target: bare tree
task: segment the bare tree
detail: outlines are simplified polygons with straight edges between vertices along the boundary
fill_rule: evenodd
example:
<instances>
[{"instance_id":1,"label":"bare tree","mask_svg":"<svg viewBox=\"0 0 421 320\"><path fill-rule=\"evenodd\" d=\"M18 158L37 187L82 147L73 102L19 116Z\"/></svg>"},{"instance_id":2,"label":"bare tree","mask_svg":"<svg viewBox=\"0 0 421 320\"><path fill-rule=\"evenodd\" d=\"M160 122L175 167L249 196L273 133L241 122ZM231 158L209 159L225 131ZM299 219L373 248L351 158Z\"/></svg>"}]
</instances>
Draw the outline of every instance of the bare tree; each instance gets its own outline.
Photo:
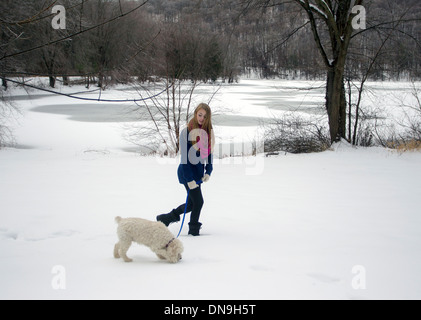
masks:
<instances>
[{"instance_id":1,"label":"bare tree","mask_svg":"<svg viewBox=\"0 0 421 320\"><path fill-rule=\"evenodd\" d=\"M67 0L67 11L77 12L76 8L80 8L79 20L75 14L69 16L69 28L65 31L53 32L51 25L51 8L58 0L42 1L33 1L22 0L22 3L15 4L11 1L6 1L5 10L0 18L2 37L7 36L6 41L0 48L0 64L8 66L6 74L52 75L42 71L29 72L30 66L25 63L22 67L18 68L11 64L12 59L30 61L34 58L43 57L47 69L53 69L56 64L63 64L54 62L57 57L57 49L64 49L67 43L78 40L81 36L97 32L98 37L109 37L109 31L105 27L111 25L115 27L117 22L121 22L147 4L149 0L141 2L124 1L124 7L121 0L117 4L113 1L97 0L96 6L89 6L85 3L94 3L83 0L79 1L73 0ZM99 8L104 8L98 12L106 12L93 24L84 18L84 10L94 12ZM98 50L102 61L90 61L91 65L97 64L104 65L107 61L109 53L106 46L100 45ZM64 50L65 57L67 62L74 59L68 51ZM12 20L10 18L15 12L19 13L18 17ZM24 16L31 12L35 12L29 18ZM40 49L44 51L40 55ZM47 32L44 27L48 26ZM117 39L120 34L116 34ZM79 50L73 48L75 52Z\"/></svg>"},{"instance_id":2,"label":"bare tree","mask_svg":"<svg viewBox=\"0 0 421 320\"><path fill-rule=\"evenodd\" d=\"M326 108L329 120L330 135L332 142L344 137L346 133L346 100L344 86L344 79L345 67L350 43L353 32L352 22L356 15L351 10L354 5L363 5L363 0L357 0L353 1L349 0L334 1L310 0L294 0L307 16L313 34L313 38L327 72L326 99ZM279 3L274 4L271 0L257 0L257 5L268 7L278 5ZM247 5L256 5L252 0Z\"/></svg>"},{"instance_id":3,"label":"bare tree","mask_svg":"<svg viewBox=\"0 0 421 320\"><path fill-rule=\"evenodd\" d=\"M20 111L18 107L14 105L13 101L10 100L6 95L6 91L0 88L0 149L6 146L12 145L14 142L14 138L12 130L11 125L14 121L20 115Z\"/></svg>"},{"instance_id":4,"label":"bare tree","mask_svg":"<svg viewBox=\"0 0 421 320\"><path fill-rule=\"evenodd\" d=\"M179 152L180 146L180 134L182 129L186 126L192 115L196 106L202 102L210 104L220 89L220 85L212 85L213 92L208 95L205 101L198 101L195 97L196 90L205 83L199 80L189 81L172 78L167 78L162 83L146 86L136 86L135 88L141 98L146 97L150 97L150 99L136 102L137 107L129 111L136 114L139 123L135 125L131 125L126 128L128 141L136 145L149 150L149 152L164 155L174 156ZM214 111L213 116L218 115Z\"/></svg>"},{"instance_id":5,"label":"bare tree","mask_svg":"<svg viewBox=\"0 0 421 320\"><path fill-rule=\"evenodd\" d=\"M398 27L404 21L419 21L420 17L410 17L411 11L407 8L414 8L416 2L405 3L404 9L400 10L398 16L393 14L388 17L382 17L382 21L378 21L363 30L354 30L358 11L353 9L358 6L361 6L371 1L365 0L293 0L294 3L300 7L302 11L307 17L313 36L313 40L317 47L327 73L326 96L326 108L328 116L331 141L336 141L342 138L346 138L346 100L344 80L346 65L350 52L349 53L351 43L360 35L368 31L373 31L378 32L382 29L392 30L403 33ZM267 8L281 5L285 5L288 1L256 0L250 0L245 3L246 8ZM382 43L380 49L385 44Z\"/></svg>"},{"instance_id":6,"label":"bare tree","mask_svg":"<svg viewBox=\"0 0 421 320\"><path fill-rule=\"evenodd\" d=\"M388 141L388 146L397 148L405 151L407 150L414 149L421 150L421 88L417 84L413 82L412 87L412 102L401 101L401 106L403 110L404 114L404 119L399 122L399 126L403 128L404 132L400 134L398 139Z\"/></svg>"},{"instance_id":7,"label":"bare tree","mask_svg":"<svg viewBox=\"0 0 421 320\"><path fill-rule=\"evenodd\" d=\"M154 91L150 88L143 86L136 89L140 97L148 96L154 98L140 103L136 103L137 107L133 111L138 115L138 119L142 124L128 127L128 140L133 143L142 147L145 147L154 153L173 156L177 154L179 150L179 137L182 127L185 126L193 108L193 97L195 89L200 85L198 81L189 82L176 79L166 79L164 86L158 85ZM161 94L157 94L156 91L161 91Z\"/></svg>"},{"instance_id":8,"label":"bare tree","mask_svg":"<svg viewBox=\"0 0 421 320\"><path fill-rule=\"evenodd\" d=\"M12 138L11 130L7 125L11 117L16 111L12 104L3 97L3 90L8 90L8 82L7 77L11 75L41 75L50 77L50 86L54 87L57 74L67 74L64 65L69 65L73 60L70 54L69 45L75 38L92 32L101 27L120 20L137 11L149 1L129 3L129 8L124 12L119 0L119 9L116 14L107 16L96 24L88 27L82 25L82 13L79 22L79 28L75 27L76 23L74 18L68 20L74 22L72 27L69 23L69 31L55 32L51 25L51 8L56 4L58 0L38 1L23 0L19 1L4 0L0 2L0 76L2 80L2 89L0 100L0 144ZM83 7L85 1L65 0L68 10Z\"/></svg>"}]
</instances>

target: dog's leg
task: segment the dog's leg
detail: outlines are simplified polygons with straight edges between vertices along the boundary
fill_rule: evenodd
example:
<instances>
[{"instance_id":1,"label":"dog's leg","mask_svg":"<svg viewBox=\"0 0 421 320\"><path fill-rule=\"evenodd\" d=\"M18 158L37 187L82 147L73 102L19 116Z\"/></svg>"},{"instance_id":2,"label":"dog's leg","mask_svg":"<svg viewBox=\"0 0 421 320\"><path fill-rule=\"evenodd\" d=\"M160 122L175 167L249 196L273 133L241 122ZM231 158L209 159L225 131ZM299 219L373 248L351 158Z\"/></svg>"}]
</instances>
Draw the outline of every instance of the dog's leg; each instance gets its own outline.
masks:
<instances>
[{"instance_id":1,"label":"dog's leg","mask_svg":"<svg viewBox=\"0 0 421 320\"><path fill-rule=\"evenodd\" d=\"M129 249L131 245L131 242L120 242L119 245L119 253L120 257L122 257L125 262L132 262L133 260L127 257L127 252Z\"/></svg>"},{"instance_id":2,"label":"dog's leg","mask_svg":"<svg viewBox=\"0 0 421 320\"><path fill-rule=\"evenodd\" d=\"M120 243L116 243L114 249L114 258L119 259L120 257L119 253Z\"/></svg>"},{"instance_id":3,"label":"dog's leg","mask_svg":"<svg viewBox=\"0 0 421 320\"><path fill-rule=\"evenodd\" d=\"M160 260L168 260L166 254L168 252L164 249L159 249L157 250L152 250Z\"/></svg>"},{"instance_id":4,"label":"dog's leg","mask_svg":"<svg viewBox=\"0 0 421 320\"><path fill-rule=\"evenodd\" d=\"M160 254L156 254L158 258L162 260L166 260L166 258Z\"/></svg>"}]
</instances>

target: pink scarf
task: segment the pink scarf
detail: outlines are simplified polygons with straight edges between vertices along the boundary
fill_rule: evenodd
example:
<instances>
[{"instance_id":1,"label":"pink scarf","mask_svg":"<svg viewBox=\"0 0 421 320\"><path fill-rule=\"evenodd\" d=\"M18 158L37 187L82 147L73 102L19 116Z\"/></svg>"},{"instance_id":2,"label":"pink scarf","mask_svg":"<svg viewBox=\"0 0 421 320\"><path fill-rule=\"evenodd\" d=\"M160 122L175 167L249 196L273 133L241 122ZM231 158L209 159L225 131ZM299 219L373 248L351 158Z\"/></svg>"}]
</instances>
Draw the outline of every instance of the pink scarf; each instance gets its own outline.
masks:
<instances>
[{"instance_id":1,"label":"pink scarf","mask_svg":"<svg viewBox=\"0 0 421 320\"><path fill-rule=\"evenodd\" d=\"M200 155L202 159L204 159L208 158L211 153L211 147L209 143L209 137L205 130L201 130L200 132L200 136L199 136L196 138L197 146L200 151Z\"/></svg>"}]
</instances>

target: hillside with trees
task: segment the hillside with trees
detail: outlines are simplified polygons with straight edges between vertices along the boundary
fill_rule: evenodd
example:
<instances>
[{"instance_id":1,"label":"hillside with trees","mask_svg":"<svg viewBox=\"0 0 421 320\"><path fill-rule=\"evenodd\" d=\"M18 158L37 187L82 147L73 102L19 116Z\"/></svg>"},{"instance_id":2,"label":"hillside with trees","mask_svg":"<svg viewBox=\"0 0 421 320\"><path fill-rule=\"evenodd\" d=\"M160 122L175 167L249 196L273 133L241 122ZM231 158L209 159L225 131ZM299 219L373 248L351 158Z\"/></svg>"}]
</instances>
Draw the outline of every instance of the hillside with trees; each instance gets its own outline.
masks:
<instances>
[{"instance_id":1,"label":"hillside with trees","mask_svg":"<svg viewBox=\"0 0 421 320\"><path fill-rule=\"evenodd\" d=\"M263 78L279 77L283 78L322 79L326 77L324 65L315 42L307 13L294 1L274 2L268 0L248 1L204 0L200 1L182 0L165 1L161 0L137 1L80 0L42 1L23 0L15 1L5 0L0 3L0 25L1 29L0 64L3 87L7 86L6 77L49 76L53 88L57 77L66 83L69 76L83 76L88 86L93 82L102 87L115 83L127 82L134 77L141 81L172 75L176 78L207 81L214 81L219 78L232 82L240 75L257 75ZM417 0L394 1L371 0L364 3L367 10L367 30L356 32L350 47L346 70L347 77L357 77L365 74L373 56L377 54L375 63L370 70L370 78L380 80L419 79L421 75L421 47L420 4ZM50 8L59 3L66 7L66 29L54 30L50 24L54 16ZM329 31L320 27L320 36L323 43L329 41ZM385 36L390 37L378 55L378 50ZM322 20L317 16L316 23L321 26Z\"/></svg>"}]
</instances>

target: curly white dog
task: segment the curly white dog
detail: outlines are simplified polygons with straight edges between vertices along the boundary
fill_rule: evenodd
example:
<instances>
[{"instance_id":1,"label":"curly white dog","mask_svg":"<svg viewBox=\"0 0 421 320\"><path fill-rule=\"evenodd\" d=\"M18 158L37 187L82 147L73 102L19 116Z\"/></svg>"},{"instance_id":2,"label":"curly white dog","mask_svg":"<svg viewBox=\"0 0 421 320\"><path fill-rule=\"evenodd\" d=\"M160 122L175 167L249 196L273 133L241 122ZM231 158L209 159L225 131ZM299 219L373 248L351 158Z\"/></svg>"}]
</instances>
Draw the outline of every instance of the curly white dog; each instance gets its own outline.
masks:
<instances>
[{"instance_id":1,"label":"curly white dog","mask_svg":"<svg viewBox=\"0 0 421 320\"><path fill-rule=\"evenodd\" d=\"M183 245L181 241L175 238L163 223L159 222L154 222L138 218L132 218L124 219L120 217L116 217L115 220L118 224L117 232L119 240L114 249L114 257L117 259L121 257L126 262L132 262L133 260L127 257L127 253L133 241L139 244L147 246L162 260L166 260L172 263L176 263L182 259Z\"/></svg>"}]
</instances>

